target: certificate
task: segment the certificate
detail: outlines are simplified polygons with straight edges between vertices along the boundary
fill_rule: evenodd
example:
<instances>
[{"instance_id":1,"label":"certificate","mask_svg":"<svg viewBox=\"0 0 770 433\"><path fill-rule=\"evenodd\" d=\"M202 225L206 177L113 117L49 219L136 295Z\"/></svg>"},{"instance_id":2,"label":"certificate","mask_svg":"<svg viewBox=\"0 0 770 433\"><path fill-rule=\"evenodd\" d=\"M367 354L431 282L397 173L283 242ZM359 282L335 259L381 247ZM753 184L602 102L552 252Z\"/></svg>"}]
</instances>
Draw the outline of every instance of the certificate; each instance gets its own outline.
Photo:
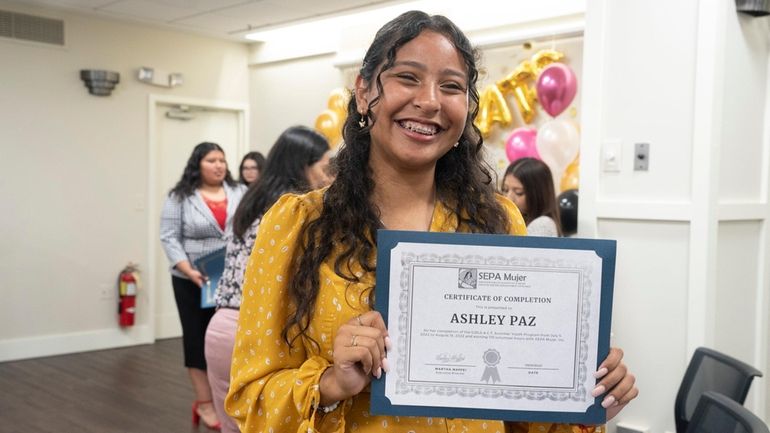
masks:
<instances>
[{"instance_id":1,"label":"certificate","mask_svg":"<svg viewBox=\"0 0 770 433\"><path fill-rule=\"evenodd\" d=\"M606 414L600 399L590 396L596 382L593 373L609 351L609 335L615 262L615 241L494 235L413 232L380 230L378 236L376 308L383 315L393 344L388 354L391 372L372 382L371 412L375 414L595 424L604 423Z\"/></svg>"}]
</instances>

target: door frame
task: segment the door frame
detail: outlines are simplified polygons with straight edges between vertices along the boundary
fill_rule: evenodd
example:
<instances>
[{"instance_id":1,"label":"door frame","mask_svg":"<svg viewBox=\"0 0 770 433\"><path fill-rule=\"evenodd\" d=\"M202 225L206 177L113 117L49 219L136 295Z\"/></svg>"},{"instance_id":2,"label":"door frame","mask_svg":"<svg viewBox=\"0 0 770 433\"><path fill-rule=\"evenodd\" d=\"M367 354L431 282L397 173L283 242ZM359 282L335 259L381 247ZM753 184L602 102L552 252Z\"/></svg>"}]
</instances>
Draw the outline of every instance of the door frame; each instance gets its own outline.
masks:
<instances>
[{"instance_id":1,"label":"door frame","mask_svg":"<svg viewBox=\"0 0 770 433\"><path fill-rule=\"evenodd\" d=\"M146 282L143 290L148 302L150 335L152 340L147 343L155 342L156 336L156 298L155 285L158 274L161 270L156 269L156 244L159 240L159 231L160 209L154 199L157 193L158 139L155 123L156 116L160 105L186 105L217 110L236 112L238 129L236 147L237 151L236 160L238 160L249 151L249 103L216 99L205 99L156 94L150 94L148 98L148 140L147 144L148 180L146 205L148 230L147 241L147 247Z\"/></svg>"}]
</instances>

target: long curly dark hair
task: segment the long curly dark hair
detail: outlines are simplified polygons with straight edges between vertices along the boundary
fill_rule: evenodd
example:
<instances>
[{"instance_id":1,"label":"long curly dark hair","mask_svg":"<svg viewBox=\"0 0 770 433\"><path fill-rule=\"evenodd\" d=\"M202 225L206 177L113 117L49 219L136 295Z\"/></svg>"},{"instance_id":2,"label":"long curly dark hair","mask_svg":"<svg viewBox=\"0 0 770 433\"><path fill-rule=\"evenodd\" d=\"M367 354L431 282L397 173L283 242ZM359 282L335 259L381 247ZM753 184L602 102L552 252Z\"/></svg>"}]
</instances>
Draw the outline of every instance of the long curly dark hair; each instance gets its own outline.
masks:
<instances>
[{"instance_id":1,"label":"long curly dark hair","mask_svg":"<svg viewBox=\"0 0 770 433\"><path fill-rule=\"evenodd\" d=\"M338 173L335 181L324 194L322 211L319 217L306 225L303 237L304 249L295 267L294 276L288 284L293 308L281 335L290 346L299 337L305 337L317 346L307 333L319 288L319 267L329 257L334 247L342 249L334 264L335 273L352 284L361 281L352 267L359 266L366 274L375 271L377 229L383 228L379 219L380 211L371 199L375 184L369 164L370 146L370 131L375 119L363 128L357 123L360 118L354 98L350 98L343 130L344 143L336 157ZM393 66L399 49L425 31L431 31L441 34L451 41L464 60L468 75L469 107L465 127L458 144L437 161L435 173L437 199L454 211L458 218L458 231L482 233L508 233L510 221L502 206L497 202L491 169L483 160L481 133L473 123L478 111L479 96L476 89L478 52L473 48L465 35L447 18L418 11L411 11L403 14L383 26L377 33L365 56L359 73L366 85L377 85L378 95L384 94L380 75ZM369 297L369 305L373 305L373 286L358 297ZM367 113L380 101L377 97L368 103Z\"/></svg>"},{"instance_id":2,"label":"long curly dark hair","mask_svg":"<svg viewBox=\"0 0 770 433\"><path fill-rule=\"evenodd\" d=\"M181 178L173 188L169 191L169 196L175 196L179 201L195 193L195 190L201 186L202 182L200 166L202 160L212 151L221 151L224 155L224 151L218 144L211 142L202 142L195 146L187 162ZM232 177L228 167L225 177L224 182L231 186L237 185Z\"/></svg>"},{"instance_id":3,"label":"long curly dark hair","mask_svg":"<svg viewBox=\"0 0 770 433\"><path fill-rule=\"evenodd\" d=\"M293 126L284 131L279 137L269 152L264 170L258 180L245 193L233 217L233 234L240 239L255 220L263 215L277 200L283 194L289 192L305 192L310 189L305 169L318 161L330 150L327 140L319 133L303 126Z\"/></svg>"}]
</instances>

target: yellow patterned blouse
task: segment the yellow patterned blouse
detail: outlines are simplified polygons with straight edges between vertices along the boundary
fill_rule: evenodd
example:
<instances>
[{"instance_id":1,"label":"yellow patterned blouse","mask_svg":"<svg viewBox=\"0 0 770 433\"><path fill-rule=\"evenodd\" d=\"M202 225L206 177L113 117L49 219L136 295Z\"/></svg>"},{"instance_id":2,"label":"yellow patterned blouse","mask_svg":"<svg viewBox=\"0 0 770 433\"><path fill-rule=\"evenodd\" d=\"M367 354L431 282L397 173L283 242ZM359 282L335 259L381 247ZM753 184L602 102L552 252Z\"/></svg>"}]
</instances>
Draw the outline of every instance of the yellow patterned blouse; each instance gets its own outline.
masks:
<instances>
[{"instance_id":1,"label":"yellow patterned blouse","mask_svg":"<svg viewBox=\"0 0 770 433\"><path fill-rule=\"evenodd\" d=\"M291 264L299 253L299 236L304 226L320 214L323 191L315 191L304 195L285 195L264 215L244 278L243 296L232 363L230 392L225 402L226 411L235 418L242 432L249 433L318 432L377 432L398 433L479 432L504 433L506 429L501 421L408 417L377 416L369 413L369 395L366 391L344 402L327 414L315 408L319 398L318 384L321 375L332 361L332 343L340 326L361 313L371 309L362 293L374 284L374 274L361 274L361 284L353 284L336 275L333 269L334 253L320 268L320 288L308 334L320 345L320 353L310 344L298 340L291 349L280 336L288 313L289 301L287 283L291 277ZM508 426L508 433L576 433L601 432L602 428L536 423L515 423ZM429 230L439 232L455 232L458 219L447 207L437 202ZM511 215L511 234L525 235L526 228L519 212L510 200L500 197L499 201Z\"/></svg>"}]
</instances>

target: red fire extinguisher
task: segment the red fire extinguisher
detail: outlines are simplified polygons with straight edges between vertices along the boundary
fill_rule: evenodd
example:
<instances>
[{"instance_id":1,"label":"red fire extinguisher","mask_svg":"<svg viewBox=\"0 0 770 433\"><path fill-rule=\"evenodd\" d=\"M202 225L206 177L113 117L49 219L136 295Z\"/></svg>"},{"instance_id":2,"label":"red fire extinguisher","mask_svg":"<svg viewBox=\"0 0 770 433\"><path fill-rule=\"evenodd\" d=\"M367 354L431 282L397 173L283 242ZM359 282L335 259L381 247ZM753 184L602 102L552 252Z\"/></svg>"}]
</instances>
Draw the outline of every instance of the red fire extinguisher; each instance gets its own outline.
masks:
<instances>
[{"instance_id":1,"label":"red fire extinguisher","mask_svg":"<svg viewBox=\"0 0 770 433\"><path fill-rule=\"evenodd\" d=\"M118 287L119 297L118 312L119 326L124 327L133 326L135 315L135 305L137 290L139 283L139 278L138 267L130 262L121 272L118 279Z\"/></svg>"}]
</instances>

